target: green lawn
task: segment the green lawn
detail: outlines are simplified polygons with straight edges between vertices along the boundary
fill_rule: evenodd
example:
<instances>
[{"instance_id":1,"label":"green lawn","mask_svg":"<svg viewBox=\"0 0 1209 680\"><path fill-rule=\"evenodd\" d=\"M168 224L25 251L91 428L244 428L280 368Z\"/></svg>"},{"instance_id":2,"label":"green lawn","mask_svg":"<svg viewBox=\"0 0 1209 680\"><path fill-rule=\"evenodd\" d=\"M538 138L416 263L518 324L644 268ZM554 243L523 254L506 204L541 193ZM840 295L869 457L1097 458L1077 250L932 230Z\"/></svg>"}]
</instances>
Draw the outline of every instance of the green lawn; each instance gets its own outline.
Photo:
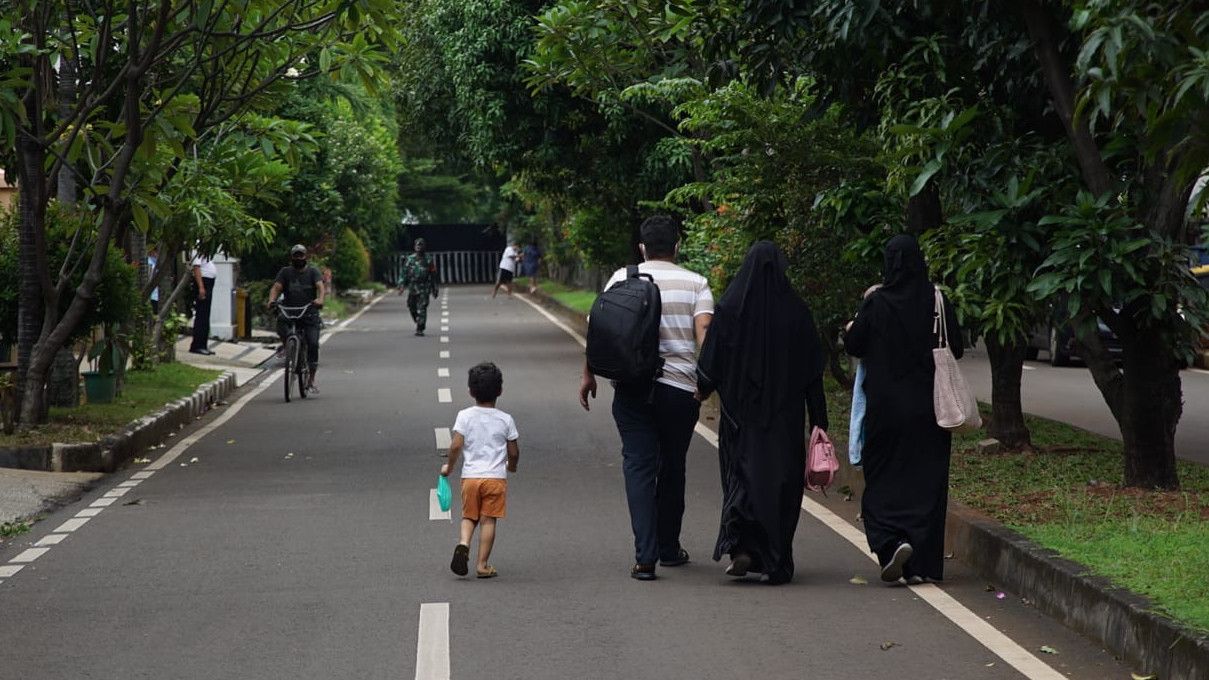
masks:
<instances>
[{"instance_id":1,"label":"green lawn","mask_svg":"<svg viewBox=\"0 0 1209 680\"><path fill-rule=\"evenodd\" d=\"M554 281L542 281L539 285L540 290L570 309L585 315L589 314L591 307L598 294L594 291L573 288Z\"/></svg>"},{"instance_id":2,"label":"green lawn","mask_svg":"<svg viewBox=\"0 0 1209 680\"><path fill-rule=\"evenodd\" d=\"M28 431L21 431L11 435L0 434L0 446L35 445L56 442L92 442L121 429L131 422L160 408L169 402L191 394L198 386L217 377L221 371L203 369L179 363L161 364L152 370L128 372L124 391L111 404L86 404L74 409L51 408L48 424Z\"/></svg>"}]
</instances>

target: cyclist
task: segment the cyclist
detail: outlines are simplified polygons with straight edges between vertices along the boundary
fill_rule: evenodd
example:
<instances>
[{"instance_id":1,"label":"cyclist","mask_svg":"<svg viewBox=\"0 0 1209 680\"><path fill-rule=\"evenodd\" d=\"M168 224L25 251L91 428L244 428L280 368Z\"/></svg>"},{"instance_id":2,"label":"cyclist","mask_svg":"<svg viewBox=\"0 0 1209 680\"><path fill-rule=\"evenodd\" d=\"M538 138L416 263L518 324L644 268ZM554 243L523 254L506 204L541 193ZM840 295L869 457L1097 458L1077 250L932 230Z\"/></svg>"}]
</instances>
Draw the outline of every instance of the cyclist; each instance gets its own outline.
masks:
<instances>
[{"instance_id":1,"label":"cyclist","mask_svg":"<svg viewBox=\"0 0 1209 680\"><path fill-rule=\"evenodd\" d=\"M305 339L307 347L307 357L310 373L307 391L318 392L315 383L319 352L320 319L318 310L324 304L325 292L322 275L314 266L308 266L306 246L298 244L290 248L290 266L283 267L279 272L269 294L269 306L276 304L280 295L285 294L282 303L287 307L301 307L311 305L304 316L292 322L279 317L277 330L284 346L290 323L294 323L297 330Z\"/></svg>"}]
</instances>

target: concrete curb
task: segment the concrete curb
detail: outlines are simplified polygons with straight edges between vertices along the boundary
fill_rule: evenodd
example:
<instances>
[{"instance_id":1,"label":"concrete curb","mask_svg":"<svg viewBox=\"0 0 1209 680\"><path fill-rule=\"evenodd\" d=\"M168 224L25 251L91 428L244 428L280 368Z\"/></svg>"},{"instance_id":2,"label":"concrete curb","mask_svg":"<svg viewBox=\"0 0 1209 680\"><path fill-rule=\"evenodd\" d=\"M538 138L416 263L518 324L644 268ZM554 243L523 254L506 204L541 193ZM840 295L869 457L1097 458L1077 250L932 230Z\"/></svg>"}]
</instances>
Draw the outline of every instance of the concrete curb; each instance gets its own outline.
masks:
<instances>
[{"instance_id":1,"label":"concrete curb","mask_svg":"<svg viewBox=\"0 0 1209 680\"><path fill-rule=\"evenodd\" d=\"M1209 677L1209 638L1155 613L1153 603L1145 597L1113 585L1106 578L1090 575L1087 567L1064 558L966 506L951 500L946 523L946 547L960 560L987 579L1032 601L1038 609L1071 629L1096 642L1133 665L1166 680L1197 680ZM587 319L540 291L530 296L580 333L586 335ZM858 495L863 489L863 477L843 458L836 486L850 485Z\"/></svg>"},{"instance_id":2,"label":"concrete curb","mask_svg":"<svg viewBox=\"0 0 1209 680\"><path fill-rule=\"evenodd\" d=\"M171 433L204 414L215 404L227 397L236 387L235 373L227 370L217 379L199 386L195 392L131 423L117 433L110 435L95 443L83 444L54 443L48 446L9 448L0 449L0 467L61 472L113 472L139 453L163 441Z\"/></svg>"},{"instance_id":3,"label":"concrete curb","mask_svg":"<svg viewBox=\"0 0 1209 680\"><path fill-rule=\"evenodd\" d=\"M1038 609L1150 674L1169 680L1209 678L1209 638L1155 613L1153 603L1145 597L1115 586L1106 579L1090 574L1087 567L1064 558L968 507L951 501L946 523L946 544L954 556L997 584L1031 600Z\"/></svg>"}]
</instances>

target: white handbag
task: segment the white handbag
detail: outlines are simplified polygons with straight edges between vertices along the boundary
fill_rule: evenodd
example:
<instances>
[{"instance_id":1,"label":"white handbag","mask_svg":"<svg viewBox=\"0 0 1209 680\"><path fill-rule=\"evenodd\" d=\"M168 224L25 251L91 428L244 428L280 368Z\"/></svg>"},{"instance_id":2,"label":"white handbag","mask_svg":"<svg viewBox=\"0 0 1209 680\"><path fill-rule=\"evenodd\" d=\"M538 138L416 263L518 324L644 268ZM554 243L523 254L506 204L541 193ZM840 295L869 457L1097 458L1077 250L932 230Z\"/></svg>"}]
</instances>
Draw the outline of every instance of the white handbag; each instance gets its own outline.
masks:
<instances>
[{"instance_id":1,"label":"white handbag","mask_svg":"<svg viewBox=\"0 0 1209 680\"><path fill-rule=\"evenodd\" d=\"M938 346L933 350L934 362L934 410L938 426L946 430L956 432L970 432L982 428L982 420L975 397L970 390L950 349L943 296L939 288L935 288L934 329Z\"/></svg>"}]
</instances>

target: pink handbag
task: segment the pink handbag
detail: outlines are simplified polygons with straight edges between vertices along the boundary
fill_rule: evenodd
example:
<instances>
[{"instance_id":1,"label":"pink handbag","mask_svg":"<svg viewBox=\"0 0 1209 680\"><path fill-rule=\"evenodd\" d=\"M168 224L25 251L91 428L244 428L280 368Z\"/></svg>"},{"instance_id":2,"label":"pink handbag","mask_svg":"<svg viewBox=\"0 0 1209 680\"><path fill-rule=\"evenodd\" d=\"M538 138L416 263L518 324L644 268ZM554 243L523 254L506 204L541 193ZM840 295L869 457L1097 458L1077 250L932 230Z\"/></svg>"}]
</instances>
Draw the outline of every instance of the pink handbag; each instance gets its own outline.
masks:
<instances>
[{"instance_id":1,"label":"pink handbag","mask_svg":"<svg viewBox=\"0 0 1209 680\"><path fill-rule=\"evenodd\" d=\"M833 483L836 473L839 469L839 463L836 457L833 445L826 432L816 426L812 431L809 446L805 482L806 488L812 491L821 491L825 493L826 489Z\"/></svg>"}]
</instances>

